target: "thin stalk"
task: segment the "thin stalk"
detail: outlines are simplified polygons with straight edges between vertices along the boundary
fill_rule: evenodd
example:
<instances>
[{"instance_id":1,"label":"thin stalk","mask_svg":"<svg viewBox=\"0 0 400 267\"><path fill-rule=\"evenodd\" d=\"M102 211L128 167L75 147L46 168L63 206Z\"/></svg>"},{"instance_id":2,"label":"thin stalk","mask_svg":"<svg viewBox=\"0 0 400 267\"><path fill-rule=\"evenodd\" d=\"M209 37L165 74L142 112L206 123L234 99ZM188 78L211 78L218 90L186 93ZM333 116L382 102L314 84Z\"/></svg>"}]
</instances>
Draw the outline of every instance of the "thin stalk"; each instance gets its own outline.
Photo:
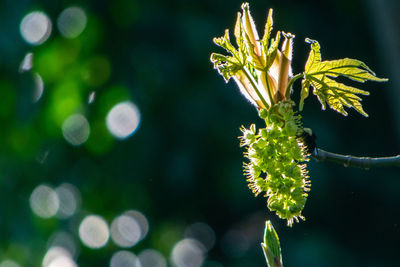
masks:
<instances>
[{"instance_id":1,"label":"thin stalk","mask_svg":"<svg viewBox=\"0 0 400 267\"><path fill-rule=\"evenodd\" d=\"M267 109L268 107L269 109L269 106L259 91L251 76L248 72L246 68L243 68L243 70L246 76L250 82L257 94L260 99Z\"/></svg>"},{"instance_id":2,"label":"thin stalk","mask_svg":"<svg viewBox=\"0 0 400 267\"><path fill-rule=\"evenodd\" d=\"M298 81L298 79L303 77L304 75L304 73L300 73L298 74L297 74L291 78L287 86L286 91L286 96L285 94L286 99L289 99L290 97L290 88L297 79Z\"/></svg>"},{"instance_id":3,"label":"thin stalk","mask_svg":"<svg viewBox=\"0 0 400 267\"><path fill-rule=\"evenodd\" d=\"M346 167L356 167L365 169L369 169L373 167L384 167L393 166L400 167L400 155L389 157L358 157L350 155L343 155L325 151L321 149L317 148L313 153L312 157L319 161L327 161L342 164Z\"/></svg>"}]
</instances>

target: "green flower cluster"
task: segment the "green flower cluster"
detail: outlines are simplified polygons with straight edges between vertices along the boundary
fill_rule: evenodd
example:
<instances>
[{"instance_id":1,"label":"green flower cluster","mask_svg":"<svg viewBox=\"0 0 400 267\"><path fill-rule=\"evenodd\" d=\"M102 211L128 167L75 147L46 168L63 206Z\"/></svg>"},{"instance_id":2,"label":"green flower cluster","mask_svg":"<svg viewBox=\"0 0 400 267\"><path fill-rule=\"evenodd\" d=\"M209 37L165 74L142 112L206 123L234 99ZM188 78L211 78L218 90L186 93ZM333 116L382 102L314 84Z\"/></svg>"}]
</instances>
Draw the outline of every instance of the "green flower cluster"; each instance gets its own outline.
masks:
<instances>
[{"instance_id":1,"label":"green flower cluster","mask_svg":"<svg viewBox=\"0 0 400 267\"><path fill-rule=\"evenodd\" d=\"M280 218L287 220L288 227L292 225L294 220L304 219L301 213L305 205L308 194L307 193L310 189L310 183L308 173L305 162L309 160L309 155L301 136L303 129L300 120L302 118L293 111L294 102L290 100L285 100L277 103L267 110L262 108L259 113L260 117L265 120L266 127L257 131L253 123L248 130L242 126L241 146L248 147L245 156L251 161L244 164L246 177L250 188L256 196L264 191L267 198L267 206L271 211L275 211Z\"/></svg>"}]
</instances>

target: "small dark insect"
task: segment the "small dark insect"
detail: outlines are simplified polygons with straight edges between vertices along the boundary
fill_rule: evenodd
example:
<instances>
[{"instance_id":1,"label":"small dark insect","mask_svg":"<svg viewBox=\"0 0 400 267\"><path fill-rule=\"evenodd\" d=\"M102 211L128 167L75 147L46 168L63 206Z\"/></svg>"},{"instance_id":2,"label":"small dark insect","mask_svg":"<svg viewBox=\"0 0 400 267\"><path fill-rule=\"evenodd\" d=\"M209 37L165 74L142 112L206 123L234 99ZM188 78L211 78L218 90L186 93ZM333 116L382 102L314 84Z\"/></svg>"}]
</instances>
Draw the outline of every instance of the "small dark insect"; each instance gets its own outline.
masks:
<instances>
[{"instance_id":1,"label":"small dark insect","mask_svg":"<svg viewBox=\"0 0 400 267\"><path fill-rule=\"evenodd\" d=\"M317 146L316 145L316 141L317 137L312 131L310 128L304 128L302 132L298 137L301 138L306 146L306 152L310 154L313 154Z\"/></svg>"}]
</instances>

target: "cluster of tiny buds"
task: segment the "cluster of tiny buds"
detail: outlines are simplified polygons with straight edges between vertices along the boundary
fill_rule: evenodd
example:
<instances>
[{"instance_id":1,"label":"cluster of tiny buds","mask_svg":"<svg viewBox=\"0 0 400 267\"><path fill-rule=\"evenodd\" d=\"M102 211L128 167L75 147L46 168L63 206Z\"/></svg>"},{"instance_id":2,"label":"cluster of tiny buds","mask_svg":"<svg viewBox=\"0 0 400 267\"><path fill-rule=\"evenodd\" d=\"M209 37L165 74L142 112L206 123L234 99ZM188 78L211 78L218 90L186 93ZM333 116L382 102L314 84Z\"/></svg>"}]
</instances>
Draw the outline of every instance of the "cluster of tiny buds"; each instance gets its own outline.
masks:
<instances>
[{"instance_id":1,"label":"cluster of tiny buds","mask_svg":"<svg viewBox=\"0 0 400 267\"><path fill-rule=\"evenodd\" d=\"M264 191L267 198L267 205L270 210L276 212L279 217L287 220L287 224L290 226L299 219L305 219L301 214L303 209L311 186L305 162L309 160L310 155L307 151L307 148L300 134L303 128L300 122L300 118L293 110L293 101L280 101L268 110L260 110L260 117L266 122L266 127L258 130L254 124L248 129L242 127L241 146L246 147L245 156L250 161L244 164L244 171L250 188L256 196Z\"/></svg>"}]
</instances>

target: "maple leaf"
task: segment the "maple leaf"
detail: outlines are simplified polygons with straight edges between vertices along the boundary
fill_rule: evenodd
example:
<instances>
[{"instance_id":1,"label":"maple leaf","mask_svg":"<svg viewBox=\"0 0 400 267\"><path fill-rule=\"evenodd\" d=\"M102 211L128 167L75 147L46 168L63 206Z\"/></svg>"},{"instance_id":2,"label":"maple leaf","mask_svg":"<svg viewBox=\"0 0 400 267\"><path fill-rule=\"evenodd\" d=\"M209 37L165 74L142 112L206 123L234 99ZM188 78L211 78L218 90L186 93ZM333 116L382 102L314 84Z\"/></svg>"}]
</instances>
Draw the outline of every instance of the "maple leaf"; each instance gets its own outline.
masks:
<instances>
[{"instance_id":1,"label":"maple leaf","mask_svg":"<svg viewBox=\"0 0 400 267\"><path fill-rule=\"evenodd\" d=\"M368 114L363 110L361 103L362 98L357 95L369 95L369 92L338 82L332 78L342 76L358 82L363 83L368 80L380 82L388 81L388 79L376 77L375 73L363 62L355 59L346 58L337 60L327 61L321 61L320 46L318 42L307 38L305 41L311 44L311 50L305 66L305 70L302 85L301 98L299 107L302 111L304 99L308 97L310 85L313 89L314 96L315 94L322 105L322 109L326 109L326 103L333 109L347 117L347 113L344 108L347 107L352 107L367 118Z\"/></svg>"}]
</instances>

